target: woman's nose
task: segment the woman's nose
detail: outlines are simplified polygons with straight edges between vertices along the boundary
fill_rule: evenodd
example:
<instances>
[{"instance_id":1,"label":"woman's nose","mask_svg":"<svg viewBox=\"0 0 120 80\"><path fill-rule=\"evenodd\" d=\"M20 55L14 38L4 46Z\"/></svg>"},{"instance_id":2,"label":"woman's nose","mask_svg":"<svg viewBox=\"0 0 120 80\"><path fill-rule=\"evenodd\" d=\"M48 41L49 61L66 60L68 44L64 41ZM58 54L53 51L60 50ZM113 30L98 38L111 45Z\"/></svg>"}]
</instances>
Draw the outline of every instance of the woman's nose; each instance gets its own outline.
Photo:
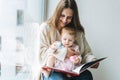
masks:
<instances>
[{"instance_id":1,"label":"woman's nose","mask_svg":"<svg viewBox=\"0 0 120 80\"><path fill-rule=\"evenodd\" d=\"M65 17L63 20L64 23L67 22L67 18Z\"/></svg>"}]
</instances>

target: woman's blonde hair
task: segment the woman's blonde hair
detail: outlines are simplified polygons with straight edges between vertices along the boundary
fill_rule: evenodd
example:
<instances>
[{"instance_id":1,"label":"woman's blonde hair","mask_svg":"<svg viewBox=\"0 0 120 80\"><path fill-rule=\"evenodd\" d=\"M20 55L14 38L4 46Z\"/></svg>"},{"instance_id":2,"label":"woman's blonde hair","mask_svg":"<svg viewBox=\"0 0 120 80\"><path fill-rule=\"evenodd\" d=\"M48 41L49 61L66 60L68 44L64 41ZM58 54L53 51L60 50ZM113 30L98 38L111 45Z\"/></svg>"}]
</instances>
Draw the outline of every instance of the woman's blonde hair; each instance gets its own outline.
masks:
<instances>
[{"instance_id":1,"label":"woman's blonde hair","mask_svg":"<svg viewBox=\"0 0 120 80\"><path fill-rule=\"evenodd\" d=\"M80 21L78 11L77 5L75 0L60 0L60 1L57 6L54 13L53 14L51 18L47 21L48 23L49 24L54 27L58 28L58 22L60 17L63 10L63 9L70 8L73 12L73 16L72 21L68 24L75 25L73 27L77 30L84 32L84 29L80 23Z\"/></svg>"}]
</instances>

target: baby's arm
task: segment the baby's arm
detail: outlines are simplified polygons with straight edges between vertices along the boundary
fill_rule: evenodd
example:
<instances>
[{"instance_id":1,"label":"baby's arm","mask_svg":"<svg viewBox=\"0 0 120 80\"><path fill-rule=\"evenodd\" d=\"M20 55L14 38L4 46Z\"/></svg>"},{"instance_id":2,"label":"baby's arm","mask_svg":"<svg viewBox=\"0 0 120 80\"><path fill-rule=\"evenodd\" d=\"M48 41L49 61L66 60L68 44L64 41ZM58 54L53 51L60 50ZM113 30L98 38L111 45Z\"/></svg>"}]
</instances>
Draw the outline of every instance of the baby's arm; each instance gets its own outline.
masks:
<instances>
[{"instance_id":1,"label":"baby's arm","mask_svg":"<svg viewBox=\"0 0 120 80\"><path fill-rule=\"evenodd\" d=\"M75 55L73 56L71 56L70 59L75 65L79 64L81 62L82 58L81 56Z\"/></svg>"},{"instance_id":2,"label":"baby's arm","mask_svg":"<svg viewBox=\"0 0 120 80\"><path fill-rule=\"evenodd\" d=\"M75 55L70 57L70 60L76 65L81 63L82 59L79 49L79 46L77 44L75 47L74 45L74 50L76 54Z\"/></svg>"},{"instance_id":3,"label":"baby's arm","mask_svg":"<svg viewBox=\"0 0 120 80\"><path fill-rule=\"evenodd\" d=\"M57 41L55 41L50 47L50 48L54 53L57 49Z\"/></svg>"}]
</instances>

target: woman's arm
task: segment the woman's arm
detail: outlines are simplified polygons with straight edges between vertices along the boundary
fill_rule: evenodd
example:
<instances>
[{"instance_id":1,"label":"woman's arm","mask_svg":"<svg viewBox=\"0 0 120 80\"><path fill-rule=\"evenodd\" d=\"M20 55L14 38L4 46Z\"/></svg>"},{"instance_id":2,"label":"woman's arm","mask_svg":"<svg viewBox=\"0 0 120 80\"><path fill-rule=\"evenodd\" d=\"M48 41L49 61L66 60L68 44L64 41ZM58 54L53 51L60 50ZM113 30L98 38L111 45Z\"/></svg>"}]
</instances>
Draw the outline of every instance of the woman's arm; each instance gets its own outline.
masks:
<instances>
[{"instance_id":1,"label":"woman's arm","mask_svg":"<svg viewBox=\"0 0 120 80\"><path fill-rule=\"evenodd\" d=\"M64 60L66 55L67 49L66 48L62 48L58 50L53 53L50 48L50 45L56 41L57 39L56 35L57 37L57 31L55 31L55 29L51 27L46 23L42 23L44 24L41 24L40 29L40 53L39 58L40 56L40 61L43 62L45 61L48 55L53 54L59 59L62 60Z\"/></svg>"},{"instance_id":2,"label":"woman's arm","mask_svg":"<svg viewBox=\"0 0 120 80\"><path fill-rule=\"evenodd\" d=\"M85 47L84 52L85 56L84 57L87 63L88 62L95 60L96 58L93 54L91 49L86 39L85 34L83 34L83 37L84 49Z\"/></svg>"},{"instance_id":3,"label":"woman's arm","mask_svg":"<svg viewBox=\"0 0 120 80\"><path fill-rule=\"evenodd\" d=\"M78 42L80 49L80 50L82 57L83 61L82 59L82 63L88 62L94 60L96 58L93 54L91 49L87 41L84 33L80 33L77 35L79 35L78 39L77 43Z\"/></svg>"},{"instance_id":4,"label":"woman's arm","mask_svg":"<svg viewBox=\"0 0 120 80\"><path fill-rule=\"evenodd\" d=\"M45 59L47 55L47 52L49 48L50 44L50 42L48 38L49 35L48 34L49 32L48 25L44 23L43 22L40 26L40 32L39 30L40 34L40 50L39 51L40 53L39 58L40 56L40 60L42 63Z\"/></svg>"}]
</instances>

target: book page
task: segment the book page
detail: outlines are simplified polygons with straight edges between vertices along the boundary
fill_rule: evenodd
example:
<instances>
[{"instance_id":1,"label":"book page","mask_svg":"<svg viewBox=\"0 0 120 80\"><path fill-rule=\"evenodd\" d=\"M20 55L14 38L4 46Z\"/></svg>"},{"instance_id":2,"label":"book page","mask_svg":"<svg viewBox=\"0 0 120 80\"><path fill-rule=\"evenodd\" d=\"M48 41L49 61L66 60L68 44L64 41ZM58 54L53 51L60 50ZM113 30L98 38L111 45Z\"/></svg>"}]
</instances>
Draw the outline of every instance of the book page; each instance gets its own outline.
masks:
<instances>
[{"instance_id":1,"label":"book page","mask_svg":"<svg viewBox=\"0 0 120 80\"><path fill-rule=\"evenodd\" d=\"M97 59L97 60L86 63L78 67L73 70L72 71L79 74L84 71L88 68L91 67L101 61L107 58L105 57L103 58Z\"/></svg>"},{"instance_id":2,"label":"book page","mask_svg":"<svg viewBox=\"0 0 120 80\"><path fill-rule=\"evenodd\" d=\"M84 64L78 67L71 71L76 73L79 74L81 69L84 65Z\"/></svg>"}]
</instances>

